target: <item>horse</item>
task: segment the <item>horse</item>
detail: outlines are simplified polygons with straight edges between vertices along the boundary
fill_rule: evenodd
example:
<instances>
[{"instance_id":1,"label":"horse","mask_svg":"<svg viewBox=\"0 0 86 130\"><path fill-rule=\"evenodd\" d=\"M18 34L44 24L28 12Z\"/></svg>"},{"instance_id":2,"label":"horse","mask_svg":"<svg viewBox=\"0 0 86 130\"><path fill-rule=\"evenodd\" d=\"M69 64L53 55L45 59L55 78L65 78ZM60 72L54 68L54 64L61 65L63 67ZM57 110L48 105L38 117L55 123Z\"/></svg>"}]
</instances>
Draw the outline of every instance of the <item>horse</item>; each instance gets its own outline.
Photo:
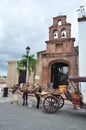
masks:
<instances>
[{"instance_id":1,"label":"horse","mask_svg":"<svg viewBox=\"0 0 86 130\"><path fill-rule=\"evenodd\" d=\"M23 105L28 105L28 94L31 93L29 94L34 94L37 100L37 103L36 108L39 108L40 100L41 99L40 94L42 91L42 87L38 84L29 84L23 83L22 88L18 85L14 85L12 90L12 94L14 94L17 90L21 90L19 91L23 92L23 97L22 95L23 100L23 104L21 105L25 106Z\"/></svg>"},{"instance_id":2,"label":"horse","mask_svg":"<svg viewBox=\"0 0 86 130\"><path fill-rule=\"evenodd\" d=\"M28 105L27 103L28 97L28 93L33 94L34 94L37 100L37 103L36 108L39 108L40 100L41 99L40 94L42 91L42 87L38 84L28 84L24 83L22 87L23 97L23 105L22 103L23 107L25 104Z\"/></svg>"}]
</instances>

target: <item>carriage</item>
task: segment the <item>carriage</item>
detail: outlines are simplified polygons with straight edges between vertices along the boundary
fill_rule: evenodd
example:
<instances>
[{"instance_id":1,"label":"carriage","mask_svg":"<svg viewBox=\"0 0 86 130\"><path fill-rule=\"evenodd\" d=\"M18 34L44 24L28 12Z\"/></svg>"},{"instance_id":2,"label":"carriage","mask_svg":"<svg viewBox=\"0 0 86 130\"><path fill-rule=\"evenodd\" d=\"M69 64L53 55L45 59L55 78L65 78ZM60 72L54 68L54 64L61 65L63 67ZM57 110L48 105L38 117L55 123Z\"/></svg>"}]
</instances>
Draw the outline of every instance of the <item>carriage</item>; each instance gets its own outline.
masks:
<instances>
[{"instance_id":1,"label":"carriage","mask_svg":"<svg viewBox=\"0 0 86 130\"><path fill-rule=\"evenodd\" d=\"M56 92L52 92L46 95L43 101L43 106L46 112L51 113L55 113L55 112L63 107L65 103L65 99L66 100L70 101L73 105L74 107L78 106L83 109L86 109L86 105L83 101L83 97L81 96L83 96L81 92L81 87L82 83L86 82L86 77L70 77L68 78L68 82L72 83L71 84L70 89L72 88L73 90L71 92L67 89L69 89L67 85L64 90L62 91L64 92L59 92L59 91L58 89L56 94ZM85 85L84 87L86 87Z\"/></svg>"}]
</instances>

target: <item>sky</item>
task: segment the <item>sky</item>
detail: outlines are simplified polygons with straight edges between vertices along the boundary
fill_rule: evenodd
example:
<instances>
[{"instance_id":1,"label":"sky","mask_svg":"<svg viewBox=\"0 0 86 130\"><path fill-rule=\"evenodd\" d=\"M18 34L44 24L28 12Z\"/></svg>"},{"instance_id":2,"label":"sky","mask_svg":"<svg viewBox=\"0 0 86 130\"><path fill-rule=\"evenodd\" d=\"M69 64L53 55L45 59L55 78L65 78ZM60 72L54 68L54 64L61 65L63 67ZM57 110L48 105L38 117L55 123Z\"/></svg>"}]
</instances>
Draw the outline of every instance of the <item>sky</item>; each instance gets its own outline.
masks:
<instances>
[{"instance_id":1,"label":"sky","mask_svg":"<svg viewBox=\"0 0 86 130\"><path fill-rule=\"evenodd\" d=\"M45 41L49 40L49 28L53 23L53 17L55 17L61 15L66 15L67 17L67 22L71 23L71 27L72 35L71 37L75 37L76 41L75 42L75 46L79 45L78 44L78 21L77 23L78 12L77 10L79 9L81 5L84 5L85 11L86 9L86 0L41 0L0 0L0 76L8 75L7 74L8 65L7 61L16 60L17 60L21 59L23 54L26 54L26 47L29 46L30 48L30 55L33 54L36 56L37 52L42 51L46 49L46 45Z\"/></svg>"}]
</instances>

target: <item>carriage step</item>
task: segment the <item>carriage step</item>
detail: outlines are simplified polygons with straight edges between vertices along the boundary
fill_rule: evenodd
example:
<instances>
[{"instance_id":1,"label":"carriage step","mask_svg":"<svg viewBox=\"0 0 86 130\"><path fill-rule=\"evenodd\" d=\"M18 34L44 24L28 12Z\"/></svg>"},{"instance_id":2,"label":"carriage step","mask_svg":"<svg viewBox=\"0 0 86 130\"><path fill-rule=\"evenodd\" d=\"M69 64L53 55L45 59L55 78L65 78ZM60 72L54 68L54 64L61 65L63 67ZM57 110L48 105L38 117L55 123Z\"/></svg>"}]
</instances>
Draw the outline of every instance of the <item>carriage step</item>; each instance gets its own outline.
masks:
<instances>
[{"instance_id":1,"label":"carriage step","mask_svg":"<svg viewBox=\"0 0 86 130\"><path fill-rule=\"evenodd\" d=\"M81 108L86 109L86 104L83 104L81 107Z\"/></svg>"},{"instance_id":2,"label":"carriage step","mask_svg":"<svg viewBox=\"0 0 86 130\"><path fill-rule=\"evenodd\" d=\"M84 106L84 109L86 109L86 104L82 105Z\"/></svg>"}]
</instances>

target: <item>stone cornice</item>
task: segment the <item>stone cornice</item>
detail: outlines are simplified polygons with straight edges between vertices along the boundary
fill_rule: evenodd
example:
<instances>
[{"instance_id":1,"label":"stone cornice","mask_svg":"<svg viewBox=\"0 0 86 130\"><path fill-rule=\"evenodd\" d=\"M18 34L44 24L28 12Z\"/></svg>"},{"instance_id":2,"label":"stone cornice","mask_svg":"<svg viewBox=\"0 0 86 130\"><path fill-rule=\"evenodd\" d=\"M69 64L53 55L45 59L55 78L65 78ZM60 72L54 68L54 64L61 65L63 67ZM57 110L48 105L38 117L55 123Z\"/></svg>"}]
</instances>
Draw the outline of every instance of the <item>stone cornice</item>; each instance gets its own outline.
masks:
<instances>
[{"instance_id":1,"label":"stone cornice","mask_svg":"<svg viewBox=\"0 0 86 130\"><path fill-rule=\"evenodd\" d=\"M60 28L64 28L63 27L71 25L70 23L66 23L61 26L59 26L56 24L50 26L49 29L56 27Z\"/></svg>"},{"instance_id":2,"label":"stone cornice","mask_svg":"<svg viewBox=\"0 0 86 130\"><path fill-rule=\"evenodd\" d=\"M12 61L6 61L10 64L16 63L20 60L14 60Z\"/></svg>"},{"instance_id":3,"label":"stone cornice","mask_svg":"<svg viewBox=\"0 0 86 130\"><path fill-rule=\"evenodd\" d=\"M78 52L71 52L69 53L47 53L43 54L42 53L43 57L49 58L54 57L61 58L59 57L64 57L77 56L78 54Z\"/></svg>"},{"instance_id":4,"label":"stone cornice","mask_svg":"<svg viewBox=\"0 0 86 130\"><path fill-rule=\"evenodd\" d=\"M58 16L52 18L54 19L59 18L60 19L64 17L66 18L66 15L62 15Z\"/></svg>"},{"instance_id":5,"label":"stone cornice","mask_svg":"<svg viewBox=\"0 0 86 130\"><path fill-rule=\"evenodd\" d=\"M86 17L81 17L83 18L78 18L78 22L85 21L86 21Z\"/></svg>"},{"instance_id":6,"label":"stone cornice","mask_svg":"<svg viewBox=\"0 0 86 130\"><path fill-rule=\"evenodd\" d=\"M62 39L57 39L46 41L44 41L48 44L53 44L54 43L58 44L64 42L68 42L73 41L74 43L75 39L76 38L62 38L64 39L60 38Z\"/></svg>"}]
</instances>

